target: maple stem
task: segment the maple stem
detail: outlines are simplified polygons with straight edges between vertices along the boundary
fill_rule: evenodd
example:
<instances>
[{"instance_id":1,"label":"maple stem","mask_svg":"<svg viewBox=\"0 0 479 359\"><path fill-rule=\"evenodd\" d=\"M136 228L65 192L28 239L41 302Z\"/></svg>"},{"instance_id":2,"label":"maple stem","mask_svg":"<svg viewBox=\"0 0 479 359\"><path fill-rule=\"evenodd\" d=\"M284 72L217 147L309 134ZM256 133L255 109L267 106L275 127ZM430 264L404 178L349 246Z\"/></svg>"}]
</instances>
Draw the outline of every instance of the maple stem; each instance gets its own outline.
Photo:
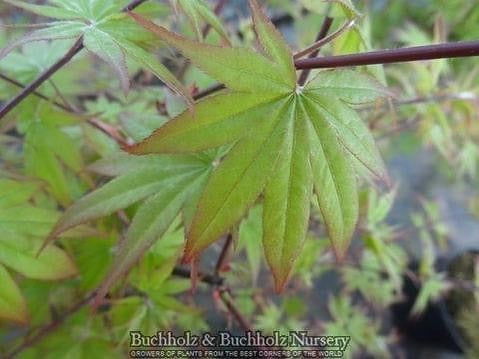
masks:
<instances>
[{"instance_id":1,"label":"maple stem","mask_svg":"<svg viewBox=\"0 0 479 359\"><path fill-rule=\"evenodd\" d=\"M418 61L451 58L479 56L479 41L471 41L467 42L445 43L443 44L431 45L367 52L359 54L319 57L314 57L306 59L300 59L295 61L295 66L297 70L307 70L323 68L331 68L346 67L404 62ZM223 84L217 84L200 92L193 97L196 101L225 88Z\"/></svg>"},{"instance_id":2,"label":"maple stem","mask_svg":"<svg viewBox=\"0 0 479 359\"><path fill-rule=\"evenodd\" d=\"M0 119L7 115L12 110L22 102L25 98L31 94L46 81L65 65L84 48L83 43L83 39L81 36L64 56L47 69L36 79L28 85L16 96L3 106L0 110ZM124 12L129 12L148 0L133 0L121 10Z\"/></svg>"},{"instance_id":3,"label":"maple stem","mask_svg":"<svg viewBox=\"0 0 479 359\"><path fill-rule=\"evenodd\" d=\"M332 17L326 16L323 22L320 30L316 39L316 41L320 41L326 37L331 27L334 20ZM301 72L301 73L298 80L298 85L303 86L306 82L311 71L311 69L306 69ZM316 57L319 53L320 48L318 48L309 55L309 59L310 58Z\"/></svg>"},{"instance_id":4,"label":"maple stem","mask_svg":"<svg viewBox=\"0 0 479 359\"><path fill-rule=\"evenodd\" d=\"M331 68L354 66L382 64L428 60L450 58L479 56L479 41L469 41L467 42L445 43L441 44L411 47L395 49L375 51L357 54L313 58L296 60L295 64L297 69L308 69Z\"/></svg>"},{"instance_id":5,"label":"maple stem","mask_svg":"<svg viewBox=\"0 0 479 359\"><path fill-rule=\"evenodd\" d=\"M91 293L82 300L52 321L44 326L38 329L35 335L29 336L24 340L24 342L14 349L8 354L3 358L8 359L12 359L18 356L18 354L30 347L41 339L54 331L61 325L70 317L76 313L88 304L94 296L94 293Z\"/></svg>"}]
</instances>

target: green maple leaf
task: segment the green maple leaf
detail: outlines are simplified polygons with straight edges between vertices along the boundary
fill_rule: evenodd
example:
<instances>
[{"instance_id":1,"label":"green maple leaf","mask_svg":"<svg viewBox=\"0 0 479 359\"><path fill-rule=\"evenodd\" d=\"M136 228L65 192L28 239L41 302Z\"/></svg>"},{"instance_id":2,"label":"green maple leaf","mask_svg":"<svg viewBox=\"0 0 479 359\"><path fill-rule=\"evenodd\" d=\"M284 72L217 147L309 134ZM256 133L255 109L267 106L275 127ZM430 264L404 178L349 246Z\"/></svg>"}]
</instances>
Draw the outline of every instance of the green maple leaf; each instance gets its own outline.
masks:
<instances>
[{"instance_id":1,"label":"green maple leaf","mask_svg":"<svg viewBox=\"0 0 479 359\"><path fill-rule=\"evenodd\" d=\"M83 38L83 44L87 50L109 64L117 74L122 88L126 95L129 88L129 77L126 60L128 58L149 70L171 88L191 102L191 98L188 92L169 70L150 53L144 47L152 45L151 36L124 14L120 14L122 1L108 1L100 0L80 1L48 0L53 5L37 5L18 0L6 0L7 3L39 15L55 19L45 27L34 31L0 49L0 60L17 47L23 44L40 40L73 39Z\"/></svg>"},{"instance_id":2,"label":"green maple leaf","mask_svg":"<svg viewBox=\"0 0 479 359\"><path fill-rule=\"evenodd\" d=\"M123 241L119 247L113 263L108 272L97 293L98 298L103 297L118 278L125 274L144 253L167 231L174 220L182 211L186 212L189 206L194 206L195 198L194 193L200 191L213 167L213 163L217 155L217 151L209 151L208 153L179 156L163 156L153 155L140 158L121 153L105 159L93 165L91 169L102 174L117 177L105 185L90 193L71 206L58 221L48 236L43 246L45 250L51 247L46 245L52 241L62 233L78 225L97 218L110 215L133 204L144 200L136 212ZM185 222L188 215L185 213Z\"/></svg>"},{"instance_id":3,"label":"green maple leaf","mask_svg":"<svg viewBox=\"0 0 479 359\"><path fill-rule=\"evenodd\" d=\"M346 104L371 101L382 95L384 91L379 84L364 75L350 71L322 72L303 88L297 85L292 54L282 37L266 17L255 0L250 0L255 29L263 51L259 53L245 48L218 47L188 40L133 13L136 21L179 50L202 70L226 85L227 89L197 103L194 111L185 112L158 129L147 139L129 148L129 152L134 154L195 152L227 144L233 144L232 148L211 176L200 198L196 212L188 230L185 259L192 260L201 251L224 234L241 219L262 193L264 197L263 222L263 240L266 259L274 274L277 290L282 289L290 276L296 259L301 251L307 233L311 196L315 193L336 254L340 259L346 252L358 218L358 201L356 177L351 163L356 162L377 178L386 178L386 171L371 135L356 113Z\"/></svg>"}]
</instances>

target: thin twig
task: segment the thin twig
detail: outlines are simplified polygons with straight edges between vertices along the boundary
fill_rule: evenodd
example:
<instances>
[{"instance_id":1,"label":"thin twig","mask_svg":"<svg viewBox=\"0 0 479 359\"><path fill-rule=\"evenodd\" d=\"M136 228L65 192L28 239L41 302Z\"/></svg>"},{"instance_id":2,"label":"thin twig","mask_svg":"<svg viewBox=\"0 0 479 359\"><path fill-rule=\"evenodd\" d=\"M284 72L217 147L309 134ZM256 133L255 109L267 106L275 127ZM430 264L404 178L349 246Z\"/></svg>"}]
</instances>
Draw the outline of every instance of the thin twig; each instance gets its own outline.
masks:
<instances>
[{"instance_id":1,"label":"thin twig","mask_svg":"<svg viewBox=\"0 0 479 359\"><path fill-rule=\"evenodd\" d=\"M42 73L38 78L28 85L15 97L6 104L4 106L0 111L0 119L6 115L24 100L28 96L32 93L46 81L61 68L65 65L77 54L83 49L82 38L79 38L66 54L55 63L49 68Z\"/></svg>"},{"instance_id":2,"label":"thin twig","mask_svg":"<svg viewBox=\"0 0 479 359\"><path fill-rule=\"evenodd\" d=\"M334 19L328 16L326 16L323 22L320 30L316 39L316 42L320 41L326 37L332 25ZM298 85L303 86L306 82L311 71L311 69L306 69L301 72L301 73L298 80ZM318 48L309 55L309 59L310 58L316 57L319 53L320 48Z\"/></svg>"},{"instance_id":3,"label":"thin twig","mask_svg":"<svg viewBox=\"0 0 479 359\"><path fill-rule=\"evenodd\" d=\"M321 39L320 39L313 44L307 48L297 53L293 56L295 60L299 59L303 57L320 49L321 47L330 42L342 34L347 30L353 26L354 26L356 20L352 19L346 23L340 28L336 31L328 36Z\"/></svg>"},{"instance_id":4,"label":"thin twig","mask_svg":"<svg viewBox=\"0 0 479 359\"><path fill-rule=\"evenodd\" d=\"M28 96L32 93L60 69L68 63L84 48L83 43L83 39L81 36L64 56L57 61L49 68L42 73L38 78L28 85L15 97L6 104L4 106L0 111L0 120L12 110ZM134 0L122 9L122 12L129 12L148 0Z\"/></svg>"},{"instance_id":5,"label":"thin twig","mask_svg":"<svg viewBox=\"0 0 479 359\"><path fill-rule=\"evenodd\" d=\"M358 54L324 57L320 57L309 59L300 59L295 62L296 69L309 69L332 68L367 65L383 64L403 62L421 61L438 59L479 56L479 41L470 41L468 42L461 42L411 47L395 49L374 51Z\"/></svg>"},{"instance_id":6,"label":"thin twig","mask_svg":"<svg viewBox=\"0 0 479 359\"><path fill-rule=\"evenodd\" d=\"M50 78L48 81L54 90L59 99L60 99L67 108L72 112L78 112L73 106L73 105L69 103L65 96L64 97L60 90L56 85L52 79Z\"/></svg>"},{"instance_id":7,"label":"thin twig","mask_svg":"<svg viewBox=\"0 0 479 359\"><path fill-rule=\"evenodd\" d=\"M56 106L64 110L69 112L71 109L63 104L53 100L48 97L40 92L36 91L33 91L32 94L48 102L50 102ZM11 84L16 86L20 88L24 88L26 86L14 79L10 78L10 77L0 73L0 78Z\"/></svg>"},{"instance_id":8,"label":"thin twig","mask_svg":"<svg viewBox=\"0 0 479 359\"><path fill-rule=\"evenodd\" d=\"M233 243L233 238L232 234L228 234L219 257L216 264L215 269L215 274L218 275L224 268L231 248Z\"/></svg>"},{"instance_id":9,"label":"thin twig","mask_svg":"<svg viewBox=\"0 0 479 359\"><path fill-rule=\"evenodd\" d=\"M120 146L124 146L128 144L127 142L116 128L101 121L95 118L90 118L86 120L89 124L102 132L117 142ZM69 107L63 104L53 100L40 92L36 91L33 91L32 94L46 101L51 103L61 109L70 113L82 115L78 111L71 106ZM26 88L23 84L5 75L0 73L0 78L20 88Z\"/></svg>"},{"instance_id":10,"label":"thin twig","mask_svg":"<svg viewBox=\"0 0 479 359\"><path fill-rule=\"evenodd\" d=\"M54 331L68 319L84 307L90 302L94 295L94 293L92 293L87 296L81 301L76 304L54 320L39 329L36 334L32 336L26 337L23 343L6 355L5 359L11 359L15 358L18 354L30 347L37 342Z\"/></svg>"}]
</instances>

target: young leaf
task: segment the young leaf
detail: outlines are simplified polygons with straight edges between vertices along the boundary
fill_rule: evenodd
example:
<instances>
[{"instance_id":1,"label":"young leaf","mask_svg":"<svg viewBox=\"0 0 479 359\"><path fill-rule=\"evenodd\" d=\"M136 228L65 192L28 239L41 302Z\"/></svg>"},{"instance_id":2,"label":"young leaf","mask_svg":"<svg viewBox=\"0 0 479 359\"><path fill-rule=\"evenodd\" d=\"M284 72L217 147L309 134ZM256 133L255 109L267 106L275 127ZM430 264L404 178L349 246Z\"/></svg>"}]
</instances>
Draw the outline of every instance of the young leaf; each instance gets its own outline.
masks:
<instances>
[{"instance_id":1,"label":"young leaf","mask_svg":"<svg viewBox=\"0 0 479 359\"><path fill-rule=\"evenodd\" d=\"M108 215L117 211L145 198L159 191L169 181L170 177L176 173L181 173L182 169L170 171L165 170L160 167L146 168L140 171L128 173L113 180L107 184L82 198L67 210L55 226L50 235L48 241L70 228L93 219Z\"/></svg>"},{"instance_id":2,"label":"young leaf","mask_svg":"<svg viewBox=\"0 0 479 359\"><path fill-rule=\"evenodd\" d=\"M115 260L97 293L97 298L102 298L108 291L111 286L120 276L125 274L131 267L167 230L173 221L178 215L186 199L196 191L200 189L208 173L197 169L194 171L186 172L179 176L171 177L169 183L165 183L164 187L153 196L142 204L135 215L126 235L125 240L115 257Z\"/></svg>"},{"instance_id":3,"label":"young leaf","mask_svg":"<svg viewBox=\"0 0 479 359\"><path fill-rule=\"evenodd\" d=\"M230 143L234 145L212 174L201 195L187 235L185 259L192 260L206 247L231 229L243 216L260 195L264 192L263 239L266 257L274 275L277 289L281 290L288 280L305 238L309 216L310 196L313 186L318 198L325 223L338 258L344 256L355 228L358 215L358 201L356 177L349 163L352 156L377 177L386 177L386 172L371 135L355 113L342 99L357 101L371 98L376 95L366 91L358 95L351 92L324 91L309 83L305 88L296 85L296 76L291 53L284 41L261 11L256 1L250 0L255 29L266 56L246 49L216 47L187 40L136 15L132 15L135 20L181 51L201 69L225 84L230 90L202 100L197 104L195 113L184 113L166 124L145 140L129 149L134 154L156 153L181 153L203 150ZM343 86L341 77L328 82L330 88ZM238 104L234 104L235 97L239 99Z\"/></svg>"},{"instance_id":4,"label":"young leaf","mask_svg":"<svg viewBox=\"0 0 479 359\"><path fill-rule=\"evenodd\" d=\"M9 0L10 3L30 11L61 20L47 25L47 27L32 32L17 40L0 50L0 60L17 47L28 42L53 39L63 39L78 38L83 35L85 47L112 66L118 74L122 88L126 94L129 85L128 74L125 59L126 55L138 63L151 71L175 91L186 99L189 104L193 102L189 93L174 75L152 55L142 48L145 44L145 30L134 23L124 14L119 14L121 7L118 1L113 2L100 0L83 1L79 2L72 1L49 0L58 7L39 5L31 5L21 1ZM67 20L71 18L79 21Z\"/></svg>"},{"instance_id":5,"label":"young leaf","mask_svg":"<svg viewBox=\"0 0 479 359\"><path fill-rule=\"evenodd\" d=\"M173 158L169 156L147 156L148 164L141 160L137 163L130 161L132 157L121 154L113 164L109 164L105 169L107 174L119 174L120 176L102 187L84 197L67 210L50 233L43 246L45 252L52 246L45 247L49 242L65 231L83 222L113 213L147 197L152 196L140 206L135 215L124 242L119 249L109 273L103 282L97 295L97 299L101 298L116 280L128 271L133 264L164 234L189 198L200 191L212 168L212 163L215 157L203 155L177 156ZM101 169L106 165L101 163L96 166ZM117 162L123 159L127 161L121 165Z\"/></svg>"},{"instance_id":6,"label":"young leaf","mask_svg":"<svg viewBox=\"0 0 479 359\"><path fill-rule=\"evenodd\" d=\"M0 318L16 322L24 325L28 320L28 314L26 302L17 285L4 267L0 264Z\"/></svg>"}]
</instances>

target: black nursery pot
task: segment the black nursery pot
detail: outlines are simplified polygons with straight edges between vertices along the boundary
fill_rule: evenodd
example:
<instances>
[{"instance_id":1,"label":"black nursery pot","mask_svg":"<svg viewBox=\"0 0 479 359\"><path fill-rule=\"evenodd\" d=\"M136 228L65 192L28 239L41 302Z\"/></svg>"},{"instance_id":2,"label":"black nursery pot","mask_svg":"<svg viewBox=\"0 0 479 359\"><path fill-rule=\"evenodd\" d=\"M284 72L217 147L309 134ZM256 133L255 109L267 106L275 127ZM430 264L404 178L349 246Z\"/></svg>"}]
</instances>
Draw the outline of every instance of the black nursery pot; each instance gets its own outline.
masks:
<instances>
[{"instance_id":1,"label":"black nursery pot","mask_svg":"<svg viewBox=\"0 0 479 359\"><path fill-rule=\"evenodd\" d=\"M430 303L421 315L412 318L410 313L421 288L406 275L403 282L403 292L405 300L391 306L393 324L405 339L419 346L438 348L459 353L463 353L470 346L466 337L456 321L461 308L474 305L474 294L466 288L454 288L434 303ZM448 277L461 281L470 281L473 277L474 262L479 258L479 251L467 251L449 260L441 260L436 263L439 270L447 270ZM409 268L416 273L418 267L418 263L412 263Z\"/></svg>"}]
</instances>

